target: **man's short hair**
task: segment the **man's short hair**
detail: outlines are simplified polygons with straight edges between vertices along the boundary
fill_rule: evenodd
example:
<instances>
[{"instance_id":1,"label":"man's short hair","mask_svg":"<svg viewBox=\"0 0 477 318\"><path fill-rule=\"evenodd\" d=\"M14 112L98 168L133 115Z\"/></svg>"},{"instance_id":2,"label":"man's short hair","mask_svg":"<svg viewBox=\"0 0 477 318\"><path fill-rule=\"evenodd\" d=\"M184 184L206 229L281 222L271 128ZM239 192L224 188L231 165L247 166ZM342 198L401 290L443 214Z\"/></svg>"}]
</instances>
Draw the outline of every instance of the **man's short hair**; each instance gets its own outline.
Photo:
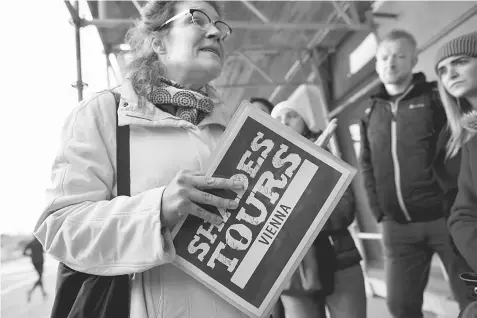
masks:
<instances>
[{"instance_id":1,"label":"man's short hair","mask_svg":"<svg viewBox=\"0 0 477 318\"><path fill-rule=\"evenodd\" d=\"M266 106L269 111L270 114L274 106L270 101L264 98L257 97L253 97L248 101L251 103L258 102Z\"/></svg>"},{"instance_id":2,"label":"man's short hair","mask_svg":"<svg viewBox=\"0 0 477 318\"><path fill-rule=\"evenodd\" d=\"M402 39L408 41L408 43L412 46L415 51L417 51L417 42L414 36L410 33L404 30L400 29L395 29L384 35L380 40L380 44L384 41L391 41L400 40Z\"/></svg>"}]
</instances>

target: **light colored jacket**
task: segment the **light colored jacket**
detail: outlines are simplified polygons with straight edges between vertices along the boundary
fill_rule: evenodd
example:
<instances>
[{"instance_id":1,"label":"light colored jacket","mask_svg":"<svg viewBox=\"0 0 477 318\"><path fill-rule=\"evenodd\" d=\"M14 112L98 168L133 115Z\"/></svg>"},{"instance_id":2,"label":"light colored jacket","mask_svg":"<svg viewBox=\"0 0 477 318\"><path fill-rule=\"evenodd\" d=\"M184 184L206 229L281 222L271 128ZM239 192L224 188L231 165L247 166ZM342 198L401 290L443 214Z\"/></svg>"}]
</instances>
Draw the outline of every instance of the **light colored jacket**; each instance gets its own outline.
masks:
<instances>
[{"instance_id":1,"label":"light colored jacket","mask_svg":"<svg viewBox=\"0 0 477 318\"><path fill-rule=\"evenodd\" d=\"M131 299L131 318L173 317L196 318L222 317L231 318L246 316L190 276L171 264L175 257L175 250L169 229L162 227L160 219L162 194L165 187L174 177L180 169L202 170L230 118L229 113L218 99L213 98L216 105L212 113L197 126L162 111L148 102L140 106L139 101L130 84L126 83L120 88L121 100L118 112L118 125L130 125L131 197L116 197L116 125L114 96L109 92L103 92L86 101L81 102L68 117L62 131L61 147L55 159L52 171L52 186L47 192L47 206L35 229L35 234L47 252L59 261L78 271L99 275L135 274L132 280Z\"/></svg>"}]
</instances>

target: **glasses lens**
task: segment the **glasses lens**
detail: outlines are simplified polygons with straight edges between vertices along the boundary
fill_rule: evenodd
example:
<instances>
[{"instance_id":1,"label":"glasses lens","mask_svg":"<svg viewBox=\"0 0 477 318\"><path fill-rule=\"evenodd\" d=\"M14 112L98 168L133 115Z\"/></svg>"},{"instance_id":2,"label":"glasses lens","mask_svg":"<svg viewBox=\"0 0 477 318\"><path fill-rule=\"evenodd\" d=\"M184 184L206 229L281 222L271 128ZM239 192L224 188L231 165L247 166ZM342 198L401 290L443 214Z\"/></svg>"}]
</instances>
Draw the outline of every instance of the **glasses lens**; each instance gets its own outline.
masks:
<instances>
[{"instance_id":1,"label":"glasses lens","mask_svg":"<svg viewBox=\"0 0 477 318\"><path fill-rule=\"evenodd\" d=\"M221 37L224 42L230 35L231 33L231 30L229 26L225 23L221 21L217 21L215 24L216 28L220 31L222 36Z\"/></svg>"},{"instance_id":2,"label":"glasses lens","mask_svg":"<svg viewBox=\"0 0 477 318\"><path fill-rule=\"evenodd\" d=\"M210 24L210 20L208 16L204 13L200 11L194 11L192 18L193 23L197 25L199 27L205 30L208 29L208 28Z\"/></svg>"}]
</instances>

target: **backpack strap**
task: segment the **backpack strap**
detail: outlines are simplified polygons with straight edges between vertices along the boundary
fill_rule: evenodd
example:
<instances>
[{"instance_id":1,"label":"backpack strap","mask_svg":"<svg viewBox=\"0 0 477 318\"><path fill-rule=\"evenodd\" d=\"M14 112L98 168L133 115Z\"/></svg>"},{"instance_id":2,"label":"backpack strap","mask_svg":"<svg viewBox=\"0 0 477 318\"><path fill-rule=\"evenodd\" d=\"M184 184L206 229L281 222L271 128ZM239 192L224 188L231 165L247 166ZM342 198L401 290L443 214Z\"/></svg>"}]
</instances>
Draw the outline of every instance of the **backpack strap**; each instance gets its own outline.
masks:
<instances>
[{"instance_id":1,"label":"backpack strap","mask_svg":"<svg viewBox=\"0 0 477 318\"><path fill-rule=\"evenodd\" d=\"M130 129L129 125L125 126L118 126L118 112L120 101L120 94L116 92L111 91L115 98L116 110L116 147L117 169L117 196L131 196L130 189Z\"/></svg>"}]
</instances>

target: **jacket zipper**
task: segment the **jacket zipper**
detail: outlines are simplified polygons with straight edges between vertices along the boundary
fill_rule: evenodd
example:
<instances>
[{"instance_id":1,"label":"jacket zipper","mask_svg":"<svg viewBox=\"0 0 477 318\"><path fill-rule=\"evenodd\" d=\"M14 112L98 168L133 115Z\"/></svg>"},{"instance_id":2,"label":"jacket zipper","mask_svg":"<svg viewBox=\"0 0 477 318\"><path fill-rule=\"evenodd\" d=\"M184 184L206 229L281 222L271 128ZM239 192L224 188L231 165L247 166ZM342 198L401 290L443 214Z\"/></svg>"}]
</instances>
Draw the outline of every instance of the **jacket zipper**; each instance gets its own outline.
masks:
<instances>
[{"instance_id":1,"label":"jacket zipper","mask_svg":"<svg viewBox=\"0 0 477 318\"><path fill-rule=\"evenodd\" d=\"M400 171L400 167L398 155L397 150L397 119L396 117L398 109L399 102L411 91L414 85L411 85L403 94L402 96L398 98L395 102L391 103L392 118L391 125L391 151L394 169L395 183L396 191L398 202L405 217L408 222L412 220L410 215L405 205L402 193L401 184Z\"/></svg>"}]
</instances>

